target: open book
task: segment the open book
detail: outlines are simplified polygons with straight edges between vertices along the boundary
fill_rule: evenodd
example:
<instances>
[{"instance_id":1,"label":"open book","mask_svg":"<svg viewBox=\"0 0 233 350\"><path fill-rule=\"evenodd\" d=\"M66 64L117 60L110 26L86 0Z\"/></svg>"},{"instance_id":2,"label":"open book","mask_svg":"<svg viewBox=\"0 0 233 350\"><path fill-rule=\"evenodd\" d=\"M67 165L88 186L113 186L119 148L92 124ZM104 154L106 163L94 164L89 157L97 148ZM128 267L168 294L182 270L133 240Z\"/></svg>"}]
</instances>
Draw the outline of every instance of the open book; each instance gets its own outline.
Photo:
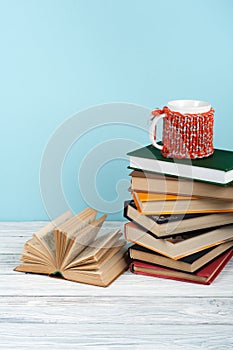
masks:
<instances>
[{"instance_id":1,"label":"open book","mask_svg":"<svg viewBox=\"0 0 233 350\"><path fill-rule=\"evenodd\" d=\"M24 250L21 257L22 262L14 271L44 274L54 277L62 277L68 280L101 286L107 286L121 274L128 266L125 256L126 248L124 247L125 242L122 238L122 233L118 230L97 236L103 223L106 218L106 214L96 220L97 210L89 208L74 216L70 211L63 214L34 234L32 238L25 243Z\"/></svg>"}]
</instances>

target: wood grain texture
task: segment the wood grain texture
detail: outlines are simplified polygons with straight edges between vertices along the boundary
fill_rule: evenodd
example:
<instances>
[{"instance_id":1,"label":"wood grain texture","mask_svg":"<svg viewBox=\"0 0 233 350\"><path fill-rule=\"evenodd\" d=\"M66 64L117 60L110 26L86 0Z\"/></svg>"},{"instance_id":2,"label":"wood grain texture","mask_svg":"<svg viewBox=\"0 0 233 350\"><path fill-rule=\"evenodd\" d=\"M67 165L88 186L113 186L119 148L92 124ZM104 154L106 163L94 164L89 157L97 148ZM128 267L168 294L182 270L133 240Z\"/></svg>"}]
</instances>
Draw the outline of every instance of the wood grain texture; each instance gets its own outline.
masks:
<instances>
[{"instance_id":1,"label":"wood grain texture","mask_svg":"<svg viewBox=\"0 0 233 350\"><path fill-rule=\"evenodd\" d=\"M30 223L0 223L0 349L82 349L179 349L183 350L190 349L218 350L233 349L233 262L232 260L212 285L204 286L134 275L128 271L107 288L102 288L61 280L53 279L46 276L20 273L13 272L13 268L18 264L24 243L38 228L43 227L44 222L34 222ZM107 222L103 228L107 230L122 227L122 223L116 222Z\"/></svg>"}]
</instances>

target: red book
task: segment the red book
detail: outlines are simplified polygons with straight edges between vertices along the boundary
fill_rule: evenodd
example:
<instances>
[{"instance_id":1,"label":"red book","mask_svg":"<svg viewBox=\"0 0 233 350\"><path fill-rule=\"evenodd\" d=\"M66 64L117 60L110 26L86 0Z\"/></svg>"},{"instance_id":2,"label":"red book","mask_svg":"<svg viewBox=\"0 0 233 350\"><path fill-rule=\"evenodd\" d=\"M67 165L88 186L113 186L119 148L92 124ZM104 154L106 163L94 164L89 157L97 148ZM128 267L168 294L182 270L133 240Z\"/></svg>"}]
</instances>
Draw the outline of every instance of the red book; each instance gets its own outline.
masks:
<instances>
[{"instance_id":1,"label":"red book","mask_svg":"<svg viewBox=\"0 0 233 350\"><path fill-rule=\"evenodd\" d=\"M152 264L147 263L140 261L134 260L130 265L130 269L132 273L143 275L156 277L177 280L179 281L195 283L207 285L211 284L231 258L233 255L233 248L206 265L201 269L197 272L193 273L186 273Z\"/></svg>"}]
</instances>

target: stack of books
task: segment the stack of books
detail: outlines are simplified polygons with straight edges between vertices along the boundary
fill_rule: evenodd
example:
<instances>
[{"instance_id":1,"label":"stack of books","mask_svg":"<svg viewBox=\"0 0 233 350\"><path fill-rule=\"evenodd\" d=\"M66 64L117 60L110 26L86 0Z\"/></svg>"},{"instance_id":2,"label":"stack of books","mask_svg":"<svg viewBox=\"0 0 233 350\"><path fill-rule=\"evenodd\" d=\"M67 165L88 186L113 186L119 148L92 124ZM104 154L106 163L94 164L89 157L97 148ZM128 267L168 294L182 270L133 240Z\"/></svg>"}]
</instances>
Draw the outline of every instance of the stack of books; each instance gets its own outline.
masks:
<instances>
[{"instance_id":1,"label":"stack of books","mask_svg":"<svg viewBox=\"0 0 233 350\"><path fill-rule=\"evenodd\" d=\"M125 203L124 216L131 221L125 224L125 238L134 244L129 249L129 254L132 260L130 268L133 273L202 284L210 284L218 275L233 255L233 152L216 149L213 155L207 158L192 160L188 159L176 160L162 157L159 151L152 145L130 152L131 184L130 191L133 199Z\"/></svg>"}]
</instances>

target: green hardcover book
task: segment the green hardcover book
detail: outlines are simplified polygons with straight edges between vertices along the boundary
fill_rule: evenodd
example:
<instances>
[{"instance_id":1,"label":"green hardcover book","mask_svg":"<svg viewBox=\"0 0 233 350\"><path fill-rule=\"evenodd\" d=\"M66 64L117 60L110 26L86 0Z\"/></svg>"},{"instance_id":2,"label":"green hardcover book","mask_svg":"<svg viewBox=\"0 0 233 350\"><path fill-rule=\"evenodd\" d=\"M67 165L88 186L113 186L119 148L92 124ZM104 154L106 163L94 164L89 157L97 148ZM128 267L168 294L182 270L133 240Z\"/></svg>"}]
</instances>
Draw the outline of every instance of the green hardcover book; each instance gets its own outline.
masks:
<instances>
[{"instance_id":1,"label":"green hardcover book","mask_svg":"<svg viewBox=\"0 0 233 350\"><path fill-rule=\"evenodd\" d=\"M128 153L130 157L130 168L173 176L175 176L213 183L221 185L229 185L233 180L233 153L232 151L216 149L212 155L206 158L196 159L193 160L189 159L176 159L166 158L162 156L159 150L151 145L144 147Z\"/></svg>"}]
</instances>

